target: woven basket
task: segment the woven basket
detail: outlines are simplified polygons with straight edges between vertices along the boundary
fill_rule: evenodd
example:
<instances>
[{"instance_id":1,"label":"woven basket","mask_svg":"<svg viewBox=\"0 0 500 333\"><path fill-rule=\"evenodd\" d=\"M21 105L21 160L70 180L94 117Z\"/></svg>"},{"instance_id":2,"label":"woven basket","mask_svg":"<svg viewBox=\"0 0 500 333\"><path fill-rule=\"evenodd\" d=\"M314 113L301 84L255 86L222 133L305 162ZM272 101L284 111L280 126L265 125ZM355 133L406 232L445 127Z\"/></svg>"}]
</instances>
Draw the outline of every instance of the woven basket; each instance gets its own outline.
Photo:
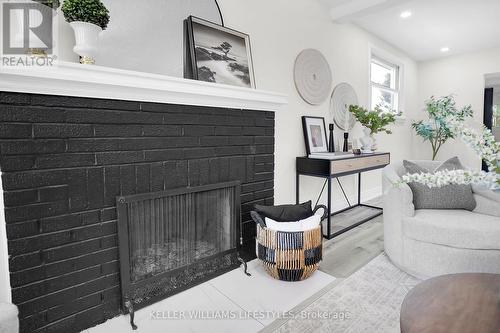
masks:
<instances>
[{"instance_id":1,"label":"woven basket","mask_svg":"<svg viewBox=\"0 0 500 333\"><path fill-rule=\"evenodd\" d=\"M322 235L320 226L310 230L298 232L284 232L267 229L258 224L257 227L257 253L258 257L263 263L266 270L273 278L285 281L298 281L306 279L310 276L317 270L322 259Z\"/></svg>"}]
</instances>

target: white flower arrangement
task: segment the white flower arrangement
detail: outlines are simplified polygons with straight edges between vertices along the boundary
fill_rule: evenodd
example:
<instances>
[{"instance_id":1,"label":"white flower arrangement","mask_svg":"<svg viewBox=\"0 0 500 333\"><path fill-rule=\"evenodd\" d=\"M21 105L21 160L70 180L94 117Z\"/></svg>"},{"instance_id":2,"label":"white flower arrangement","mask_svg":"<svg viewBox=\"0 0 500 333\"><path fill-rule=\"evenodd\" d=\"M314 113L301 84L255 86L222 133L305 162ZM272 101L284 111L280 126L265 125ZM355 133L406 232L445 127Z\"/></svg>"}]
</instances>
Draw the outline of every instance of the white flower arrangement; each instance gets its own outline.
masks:
<instances>
[{"instance_id":1,"label":"white flower arrangement","mask_svg":"<svg viewBox=\"0 0 500 333\"><path fill-rule=\"evenodd\" d=\"M496 140L490 129L483 126L481 134L471 128L466 128L463 123L460 122L453 119L447 119L449 125L453 132L483 160L488 166L490 172L494 172L496 170L500 152L500 143L495 141Z\"/></svg>"},{"instance_id":2,"label":"white flower arrangement","mask_svg":"<svg viewBox=\"0 0 500 333\"><path fill-rule=\"evenodd\" d=\"M500 181L500 175L495 172L489 172L469 170L445 170L443 171L438 171L432 174L430 173L423 173L407 174L402 176L402 183L416 182L427 186L431 188L434 187L440 187L452 184L464 185L473 184L477 184L492 189L498 189L498 181Z\"/></svg>"},{"instance_id":3,"label":"white flower arrangement","mask_svg":"<svg viewBox=\"0 0 500 333\"><path fill-rule=\"evenodd\" d=\"M481 132L465 127L463 120L450 115L446 117L442 120L446 126L450 129L454 136L459 138L479 156L488 165L488 172L469 170L446 170L433 173L407 174L402 177L402 183L417 182L432 187L440 187L451 184L458 184L462 185L475 184L484 186L494 190L500 189L500 169L499 165L500 157L500 143L496 141L491 131L483 125Z\"/></svg>"}]
</instances>

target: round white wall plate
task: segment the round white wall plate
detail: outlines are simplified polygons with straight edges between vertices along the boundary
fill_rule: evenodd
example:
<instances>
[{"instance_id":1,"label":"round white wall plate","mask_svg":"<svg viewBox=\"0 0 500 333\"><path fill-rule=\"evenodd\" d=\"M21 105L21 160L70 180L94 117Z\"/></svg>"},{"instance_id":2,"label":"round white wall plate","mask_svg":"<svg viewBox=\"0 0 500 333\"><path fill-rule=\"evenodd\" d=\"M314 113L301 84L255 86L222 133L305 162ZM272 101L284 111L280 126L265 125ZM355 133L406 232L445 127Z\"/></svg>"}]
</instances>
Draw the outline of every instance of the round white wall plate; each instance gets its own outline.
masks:
<instances>
[{"instance_id":1,"label":"round white wall plate","mask_svg":"<svg viewBox=\"0 0 500 333\"><path fill-rule=\"evenodd\" d=\"M294 69L294 79L297 90L300 96L308 103L312 105L317 105L323 103L328 97L331 91L332 81L332 73L329 65L326 59L320 51L313 49L305 49L296 58Z\"/></svg>"}]
</instances>

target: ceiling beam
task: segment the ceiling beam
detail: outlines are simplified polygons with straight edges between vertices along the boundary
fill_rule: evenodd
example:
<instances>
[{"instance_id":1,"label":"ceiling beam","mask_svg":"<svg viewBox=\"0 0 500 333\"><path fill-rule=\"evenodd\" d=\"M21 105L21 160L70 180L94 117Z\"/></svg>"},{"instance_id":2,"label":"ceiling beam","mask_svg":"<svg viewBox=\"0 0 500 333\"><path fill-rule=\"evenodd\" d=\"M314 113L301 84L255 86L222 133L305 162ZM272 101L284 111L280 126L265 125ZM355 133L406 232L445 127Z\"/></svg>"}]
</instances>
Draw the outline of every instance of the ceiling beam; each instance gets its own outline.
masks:
<instances>
[{"instance_id":1,"label":"ceiling beam","mask_svg":"<svg viewBox=\"0 0 500 333\"><path fill-rule=\"evenodd\" d=\"M399 5L406 2L411 0L350 0L352 1L343 2L335 6L330 9L330 15L333 21L341 23L345 23L350 21L355 18L361 16L371 14L380 10L388 8Z\"/></svg>"}]
</instances>

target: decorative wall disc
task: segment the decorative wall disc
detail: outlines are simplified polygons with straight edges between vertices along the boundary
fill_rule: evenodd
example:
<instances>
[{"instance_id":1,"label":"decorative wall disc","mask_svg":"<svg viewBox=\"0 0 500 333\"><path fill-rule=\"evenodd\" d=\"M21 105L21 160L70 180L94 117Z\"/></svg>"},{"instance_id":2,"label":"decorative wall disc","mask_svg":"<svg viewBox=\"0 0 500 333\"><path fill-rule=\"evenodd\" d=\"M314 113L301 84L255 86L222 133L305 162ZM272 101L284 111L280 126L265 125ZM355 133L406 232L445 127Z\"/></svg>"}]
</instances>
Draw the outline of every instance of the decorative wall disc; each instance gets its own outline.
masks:
<instances>
[{"instance_id":1,"label":"decorative wall disc","mask_svg":"<svg viewBox=\"0 0 500 333\"><path fill-rule=\"evenodd\" d=\"M347 131L351 130L354 126L356 122L356 120L349 110L349 105L358 105L358 99L356 93L354 89L350 84L346 83L340 83L335 87L331 97L330 104L330 113L333 118L334 123L342 130Z\"/></svg>"},{"instance_id":2,"label":"decorative wall disc","mask_svg":"<svg viewBox=\"0 0 500 333\"><path fill-rule=\"evenodd\" d=\"M332 75L330 67L325 57L318 50L312 49L305 49L296 58L294 69L294 79L297 90L301 97L308 103L314 105L318 105L325 101L330 93L332 84Z\"/></svg>"}]
</instances>

